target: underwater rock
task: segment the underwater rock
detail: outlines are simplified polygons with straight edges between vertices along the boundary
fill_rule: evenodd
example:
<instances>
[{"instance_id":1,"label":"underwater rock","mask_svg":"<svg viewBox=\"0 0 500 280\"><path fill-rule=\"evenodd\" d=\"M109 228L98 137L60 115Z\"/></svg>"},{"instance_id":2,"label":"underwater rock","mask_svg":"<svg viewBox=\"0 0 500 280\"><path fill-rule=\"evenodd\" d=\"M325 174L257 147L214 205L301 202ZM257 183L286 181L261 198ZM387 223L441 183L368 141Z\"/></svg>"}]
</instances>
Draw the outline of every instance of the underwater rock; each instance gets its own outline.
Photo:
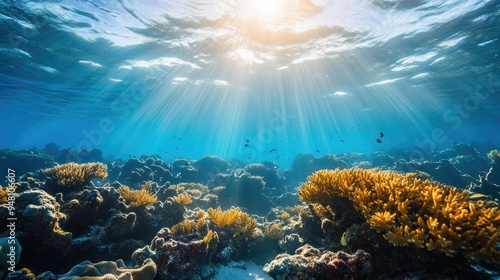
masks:
<instances>
[{"instance_id":1,"label":"underwater rock","mask_svg":"<svg viewBox=\"0 0 500 280\"><path fill-rule=\"evenodd\" d=\"M202 183L206 183L210 180L216 175L222 173L226 173L226 170L230 167L229 163L225 160L219 157L213 156L205 156L200 159L194 162L193 165L197 171L197 177L196 182Z\"/></svg>"},{"instance_id":2,"label":"underwater rock","mask_svg":"<svg viewBox=\"0 0 500 280\"><path fill-rule=\"evenodd\" d=\"M224 186L226 187L217 193L219 198L218 201L223 208L228 208L234 205L238 205L247 209L252 213L263 215L267 214L271 207L271 202L269 198L262 193L266 184L260 176L253 176L242 170L237 170L227 174L217 174L213 182L219 186Z\"/></svg>"},{"instance_id":3,"label":"underwater rock","mask_svg":"<svg viewBox=\"0 0 500 280\"><path fill-rule=\"evenodd\" d=\"M463 173L458 170L447 160L442 160L439 162L432 162L426 161L421 163L412 161L413 162L406 162L403 160L399 160L396 164L395 170L405 172L417 172L417 171L429 174L432 179L443 183L449 185L458 187L463 189L468 187L472 183L479 183L469 175Z\"/></svg>"},{"instance_id":4,"label":"underwater rock","mask_svg":"<svg viewBox=\"0 0 500 280\"><path fill-rule=\"evenodd\" d=\"M215 238L207 241L197 239L193 236L191 241L176 241L168 228L163 228L158 232L149 245L135 251L132 255L133 262L137 264L142 263L145 259L150 258L155 262L158 268L157 278L167 280L175 280L192 279L193 277L201 275L210 261L217 248L217 241Z\"/></svg>"},{"instance_id":5,"label":"underwater rock","mask_svg":"<svg viewBox=\"0 0 500 280\"><path fill-rule=\"evenodd\" d=\"M153 280L157 273L157 269L156 264L149 259L144 261L139 268L127 268L123 260L120 259L115 262L111 261L102 261L97 263L93 263L89 261L85 261L77 265L64 275L55 275L50 272L46 272L35 278L38 280L51 280L55 279L62 280L90 279L101 280L126 279Z\"/></svg>"},{"instance_id":6,"label":"underwater rock","mask_svg":"<svg viewBox=\"0 0 500 280\"><path fill-rule=\"evenodd\" d=\"M88 227L96 222L99 216L99 207L103 204L104 200L100 193L97 189L85 189L74 196L71 200L67 201L61 207L61 211L66 214L68 218L63 225L66 229L71 231L76 237L88 229Z\"/></svg>"},{"instance_id":7,"label":"underwater rock","mask_svg":"<svg viewBox=\"0 0 500 280\"><path fill-rule=\"evenodd\" d=\"M21 261L23 263L35 264L41 267L53 267L58 265L58 261L64 258L71 243L72 235L71 233L63 231L59 225L66 217L60 210L60 206L53 197L42 190L28 190L19 194L16 198L16 208L15 212L17 219L16 226L16 235L23 247L23 257ZM4 211L5 205L0 205L0 219L6 220L8 212ZM51 252L51 258L47 258L46 252Z\"/></svg>"},{"instance_id":8,"label":"underwater rock","mask_svg":"<svg viewBox=\"0 0 500 280\"><path fill-rule=\"evenodd\" d=\"M372 273L372 260L370 255L362 250L357 250L355 254L349 254L341 251L337 252L326 251L321 251L307 244L296 250L295 255L283 254L278 255L274 260L264 266L264 271L275 279L365 279L369 279Z\"/></svg>"},{"instance_id":9,"label":"underwater rock","mask_svg":"<svg viewBox=\"0 0 500 280\"><path fill-rule=\"evenodd\" d=\"M284 238L279 241L279 247L288 254L292 254L294 252L300 247L304 245L304 241L298 234L294 233L292 234L286 235Z\"/></svg>"},{"instance_id":10,"label":"underwater rock","mask_svg":"<svg viewBox=\"0 0 500 280\"><path fill-rule=\"evenodd\" d=\"M254 176L259 176L263 178L265 185L264 193L269 196L277 196L283 194L285 191L284 180L279 176L278 171L276 164L269 162L265 163L256 163L245 166L245 171Z\"/></svg>"},{"instance_id":11,"label":"underwater rock","mask_svg":"<svg viewBox=\"0 0 500 280\"><path fill-rule=\"evenodd\" d=\"M16 184L16 192L20 193L30 189L39 189L43 188L46 177L40 169L39 171L35 172L28 172L20 176L17 183Z\"/></svg>"},{"instance_id":12,"label":"underwater rock","mask_svg":"<svg viewBox=\"0 0 500 280\"><path fill-rule=\"evenodd\" d=\"M488 157L491 161L491 166L489 169L485 178L488 183L498 186L500 186L500 150L492 150L488 153Z\"/></svg>"},{"instance_id":13,"label":"underwater rock","mask_svg":"<svg viewBox=\"0 0 500 280\"><path fill-rule=\"evenodd\" d=\"M458 170L463 173L469 175L473 178L478 178L479 174L486 173L490 166L489 160L484 157L475 156L477 157L466 155L466 156L460 155L449 159L450 163Z\"/></svg>"},{"instance_id":14,"label":"underwater rock","mask_svg":"<svg viewBox=\"0 0 500 280\"><path fill-rule=\"evenodd\" d=\"M54 159L50 156L36 149L28 150L22 150L0 149L0 170L6 170L9 168L15 170L16 174L22 175L27 172L34 172L40 169L46 168L54 165Z\"/></svg>"},{"instance_id":15,"label":"underwater rock","mask_svg":"<svg viewBox=\"0 0 500 280\"><path fill-rule=\"evenodd\" d=\"M389 168L393 167L395 163L395 159L391 156L386 154L379 153L372 156L371 161L373 167L382 167Z\"/></svg>"},{"instance_id":16,"label":"underwater rock","mask_svg":"<svg viewBox=\"0 0 500 280\"><path fill-rule=\"evenodd\" d=\"M172 181L176 179L172 174L173 167L169 165L159 158L148 156L144 156L139 159L133 158L124 163L117 178L108 178L112 181L116 180L122 184L134 187L142 185L148 181L153 181L160 185L162 185L168 182L172 183Z\"/></svg>"},{"instance_id":17,"label":"underwater rock","mask_svg":"<svg viewBox=\"0 0 500 280\"><path fill-rule=\"evenodd\" d=\"M18 263L21 256L22 248L18 240L14 237L10 238L11 237L4 237L0 239L0 279L3 279L4 275L8 273L9 269L13 269ZM15 233L15 228L11 231Z\"/></svg>"},{"instance_id":18,"label":"underwater rock","mask_svg":"<svg viewBox=\"0 0 500 280\"><path fill-rule=\"evenodd\" d=\"M310 154L300 154L295 157L290 169L285 172L285 176L288 184L293 184L307 180L307 176L311 175L315 171L323 169L348 168L350 164L348 164L340 158L333 155L325 155L320 158L316 158Z\"/></svg>"},{"instance_id":19,"label":"underwater rock","mask_svg":"<svg viewBox=\"0 0 500 280\"><path fill-rule=\"evenodd\" d=\"M188 159L177 159L172 162L173 172L174 175L180 179L177 182L183 181L181 182L197 182L198 172L198 170L193 167L192 162L194 162Z\"/></svg>"}]
</instances>

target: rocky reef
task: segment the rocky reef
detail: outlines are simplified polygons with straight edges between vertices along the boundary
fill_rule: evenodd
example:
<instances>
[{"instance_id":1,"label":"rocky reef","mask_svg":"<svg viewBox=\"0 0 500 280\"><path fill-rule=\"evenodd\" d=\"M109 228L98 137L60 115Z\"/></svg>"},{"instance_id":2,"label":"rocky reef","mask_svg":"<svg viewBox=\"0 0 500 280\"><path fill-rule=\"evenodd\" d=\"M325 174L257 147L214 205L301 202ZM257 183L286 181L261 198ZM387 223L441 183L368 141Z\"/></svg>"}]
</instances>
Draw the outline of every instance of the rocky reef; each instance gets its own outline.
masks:
<instances>
[{"instance_id":1,"label":"rocky reef","mask_svg":"<svg viewBox=\"0 0 500 280\"><path fill-rule=\"evenodd\" d=\"M445 279L454 278L486 279L500 275L500 212L498 205L500 182L500 150L455 143L448 149L430 154L419 160L410 157L412 152L401 150L375 153L369 156L357 153L327 155L317 158L311 155L298 155L289 169L284 169L271 162L245 164L236 160L229 161L213 156L194 159L179 158L169 163L154 155L105 162L99 150L75 152L49 144L43 150L3 151L11 167L16 169L15 192L11 195L6 187L0 187L0 219L6 220L13 214L16 218L15 244L20 244L14 272L1 266L5 279L149 279L212 279L220 267L239 261L251 261L263 267L265 272L275 279L403 279L407 277ZM9 236L9 231L1 231L0 238ZM15 201L15 206L9 205L9 194Z\"/></svg>"}]
</instances>

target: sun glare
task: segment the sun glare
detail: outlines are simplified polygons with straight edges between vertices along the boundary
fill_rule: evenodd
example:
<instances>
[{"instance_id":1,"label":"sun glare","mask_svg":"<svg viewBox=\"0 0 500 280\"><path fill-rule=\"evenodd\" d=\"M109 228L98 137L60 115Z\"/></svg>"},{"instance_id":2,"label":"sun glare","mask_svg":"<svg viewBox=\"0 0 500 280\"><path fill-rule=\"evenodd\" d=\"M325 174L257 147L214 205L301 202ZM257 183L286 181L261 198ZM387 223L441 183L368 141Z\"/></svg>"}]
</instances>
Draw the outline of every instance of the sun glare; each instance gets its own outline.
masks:
<instances>
[{"instance_id":1,"label":"sun glare","mask_svg":"<svg viewBox=\"0 0 500 280\"><path fill-rule=\"evenodd\" d=\"M251 7L253 11L253 13L257 16L274 17L278 15L281 11L283 8L284 0L250 0L251 2Z\"/></svg>"}]
</instances>

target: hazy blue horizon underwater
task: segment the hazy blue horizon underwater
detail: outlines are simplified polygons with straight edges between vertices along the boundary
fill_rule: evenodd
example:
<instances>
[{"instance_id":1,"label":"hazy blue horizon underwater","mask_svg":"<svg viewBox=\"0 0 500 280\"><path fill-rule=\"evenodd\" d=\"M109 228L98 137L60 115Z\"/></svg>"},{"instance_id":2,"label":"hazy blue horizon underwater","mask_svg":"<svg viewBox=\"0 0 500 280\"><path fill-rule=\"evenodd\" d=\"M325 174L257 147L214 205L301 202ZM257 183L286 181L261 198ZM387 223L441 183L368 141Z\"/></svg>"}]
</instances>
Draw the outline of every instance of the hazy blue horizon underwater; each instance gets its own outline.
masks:
<instances>
[{"instance_id":1,"label":"hazy blue horizon underwater","mask_svg":"<svg viewBox=\"0 0 500 280\"><path fill-rule=\"evenodd\" d=\"M317 156L347 152L371 153L400 147L424 151L449 147L450 142L498 143L500 73L498 64L499 34L499 3L495 1L358 1L346 3L322 0L278 1L272 5L263 1L162 1L2 1L1 8L0 68L1 130L0 147L18 149L43 146L50 142L77 150L101 149L105 155L125 158L155 153L170 161L178 157L200 158L205 155L215 155L226 159L235 158L248 162L273 161L288 167L296 154L309 153Z\"/></svg>"}]
</instances>

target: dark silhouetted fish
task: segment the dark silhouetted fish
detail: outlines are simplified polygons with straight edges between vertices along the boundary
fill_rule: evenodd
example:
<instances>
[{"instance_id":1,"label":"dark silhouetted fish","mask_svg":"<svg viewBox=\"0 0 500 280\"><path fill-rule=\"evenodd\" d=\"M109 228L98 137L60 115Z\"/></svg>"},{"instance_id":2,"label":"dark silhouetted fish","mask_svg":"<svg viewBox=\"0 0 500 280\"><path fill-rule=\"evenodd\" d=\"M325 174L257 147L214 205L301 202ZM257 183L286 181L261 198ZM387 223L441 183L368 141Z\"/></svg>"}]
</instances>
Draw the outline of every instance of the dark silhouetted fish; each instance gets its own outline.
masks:
<instances>
[{"instance_id":1,"label":"dark silhouetted fish","mask_svg":"<svg viewBox=\"0 0 500 280\"><path fill-rule=\"evenodd\" d=\"M381 139L384 135L384 133L382 132L380 132L380 137Z\"/></svg>"},{"instance_id":2,"label":"dark silhouetted fish","mask_svg":"<svg viewBox=\"0 0 500 280\"><path fill-rule=\"evenodd\" d=\"M376 139L377 144L378 143L382 143L383 142L379 139Z\"/></svg>"}]
</instances>

